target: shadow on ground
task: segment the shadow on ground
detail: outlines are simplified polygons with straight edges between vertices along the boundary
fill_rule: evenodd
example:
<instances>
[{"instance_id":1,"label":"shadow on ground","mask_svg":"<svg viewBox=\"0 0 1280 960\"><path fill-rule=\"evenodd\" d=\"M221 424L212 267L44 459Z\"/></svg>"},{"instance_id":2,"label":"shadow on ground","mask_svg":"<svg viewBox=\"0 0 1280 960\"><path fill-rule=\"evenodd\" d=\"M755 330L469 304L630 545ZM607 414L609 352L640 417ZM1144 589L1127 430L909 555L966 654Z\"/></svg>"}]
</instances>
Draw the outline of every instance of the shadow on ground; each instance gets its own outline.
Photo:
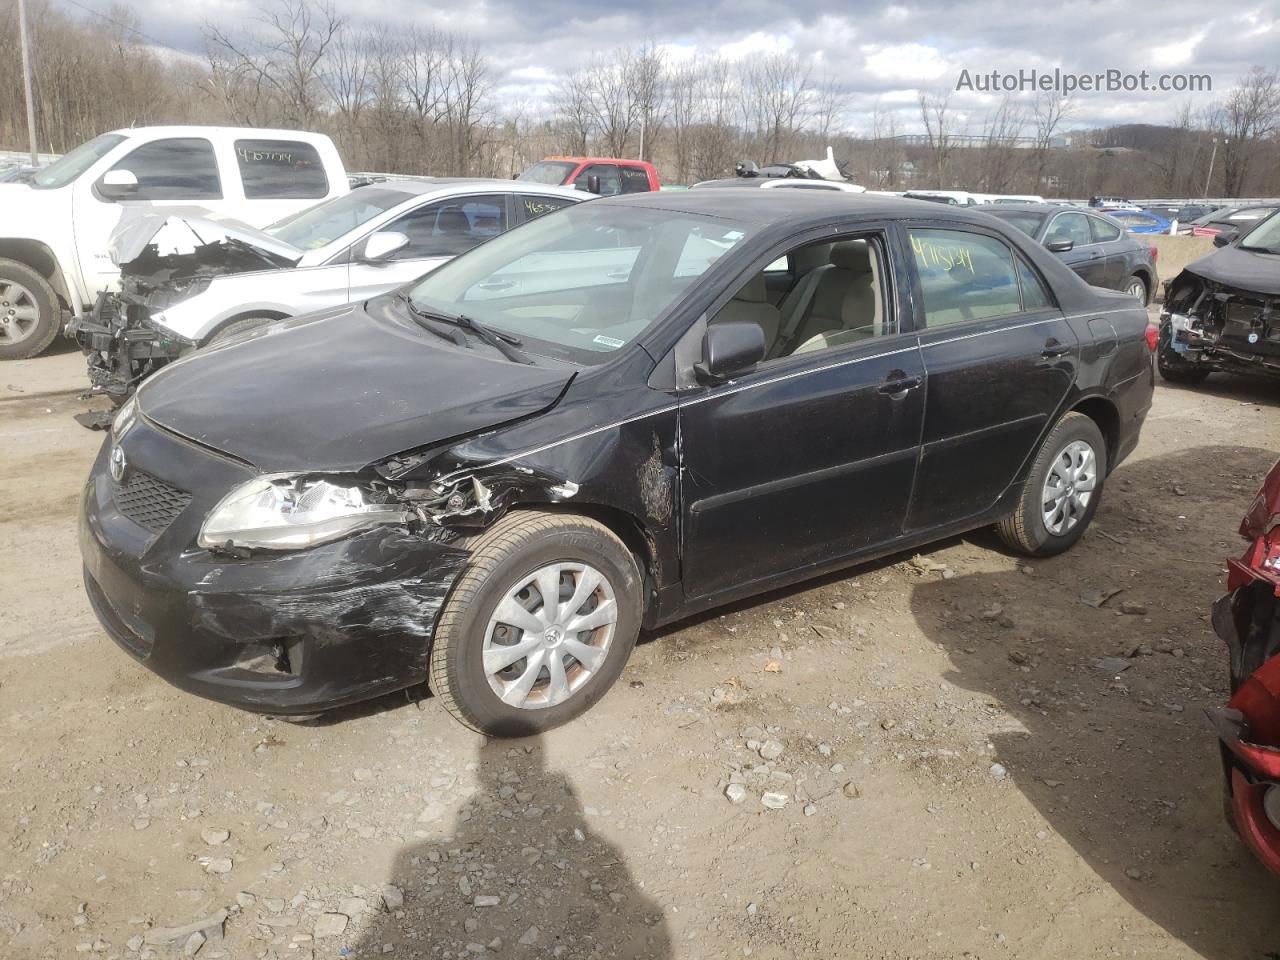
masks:
<instances>
[{"instance_id":1,"label":"shadow on ground","mask_svg":"<svg viewBox=\"0 0 1280 960\"><path fill-rule=\"evenodd\" d=\"M364 958L390 955L400 959L494 955L591 960L660 960L674 956L671 940L661 909L641 890L618 849L595 832L566 775L548 767L541 738L487 741L479 750L474 766L475 792L456 810L441 809L436 819L430 798L419 825L422 837L399 853L390 882L403 894L403 906L378 914L350 956Z\"/></svg>"},{"instance_id":2,"label":"shadow on ground","mask_svg":"<svg viewBox=\"0 0 1280 960\"><path fill-rule=\"evenodd\" d=\"M927 581L912 590L912 611L923 634L946 650L954 665L949 681L982 696L1016 720L1024 729L992 737L998 758L1021 791L1093 871L1146 917L1209 960L1262 960L1280 948L1279 882L1256 865L1224 822L1221 777L1215 738L1203 722L1201 708L1226 696L1226 656L1202 618L1221 589L1218 561L1227 542L1236 550L1235 527L1275 452L1244 447L1203 447L1125 465L1110 480L1096 522L1112 534L1112 541L1093 535L1064 556L1033 563L1034 576L1016 570ZM1130 654L1139 642L1153 643L1164 635L1186 649L1183 659L1167 653L1133 656L1118 678L1098 668L1096 657ZM1105 586L1123 587L1125 592L1101 610L1084 604L1080 596ZM1114 608L1126 597L1149 605L1149 617L1119 616ZM982 619L997 602L1013 623L1009 628ZM1184 497L1170 493L1171 477L1190 488Z\"/></svg>"}]
</instances>

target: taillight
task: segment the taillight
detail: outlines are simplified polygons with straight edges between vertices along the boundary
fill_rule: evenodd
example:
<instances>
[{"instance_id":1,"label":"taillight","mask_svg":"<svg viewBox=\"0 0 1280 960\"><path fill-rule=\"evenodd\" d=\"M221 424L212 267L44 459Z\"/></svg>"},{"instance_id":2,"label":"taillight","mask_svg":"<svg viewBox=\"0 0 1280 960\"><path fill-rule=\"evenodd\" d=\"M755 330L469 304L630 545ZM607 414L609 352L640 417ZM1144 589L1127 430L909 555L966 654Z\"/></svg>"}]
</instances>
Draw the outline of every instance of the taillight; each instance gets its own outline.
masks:
<instances>
[{"instance_id":1,"label":"taillight","mask_svg":"<svg viewBox=\"0 0 1280 960\"><path fill-rule=\"evenodd\" d=\"M1159 331L1157 326L1153 324L1148 324L1145 330L1145 337L1150 352L1156 352L1158 345Z\"/></svg>"},{"instance_id":2,"label":"taillight","mask_svg":"<svg viewBox=\"0 0 1280 960\"><path fill-rule=\"evenodd\" d=\"M1153 244L1148 247L1153 262L1158 261L1159 251L1158 247Z\"/></svg>"}]
</instances>

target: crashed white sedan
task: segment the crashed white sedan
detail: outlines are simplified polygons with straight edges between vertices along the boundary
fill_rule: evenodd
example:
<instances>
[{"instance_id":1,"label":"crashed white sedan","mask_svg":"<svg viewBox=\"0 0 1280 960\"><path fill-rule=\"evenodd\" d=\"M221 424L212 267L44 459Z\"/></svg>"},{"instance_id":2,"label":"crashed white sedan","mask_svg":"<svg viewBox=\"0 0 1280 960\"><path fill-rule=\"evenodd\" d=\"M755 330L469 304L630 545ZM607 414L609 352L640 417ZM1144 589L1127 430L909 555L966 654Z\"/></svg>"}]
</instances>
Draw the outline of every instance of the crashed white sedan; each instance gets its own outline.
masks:
<instances>
[{"instance_id":1,"label":"crashed white sedan","mask_svg":"<svg viewBox=\"0 0 1280 960\"><path fill-rule=\"evenodd\" d=\"M351 302L359 302L401 286L509 228L592 196L570 188L504 180L424 178L382 180L308 209L260 230L194 208L140 211L123 219L112 237L111 256L121 268L121 290L100 293L92 313L68 327L87 357L89 378L95 389L122 403L148 375L192 349L277 320Z\"/></svg>"}]
</instances>

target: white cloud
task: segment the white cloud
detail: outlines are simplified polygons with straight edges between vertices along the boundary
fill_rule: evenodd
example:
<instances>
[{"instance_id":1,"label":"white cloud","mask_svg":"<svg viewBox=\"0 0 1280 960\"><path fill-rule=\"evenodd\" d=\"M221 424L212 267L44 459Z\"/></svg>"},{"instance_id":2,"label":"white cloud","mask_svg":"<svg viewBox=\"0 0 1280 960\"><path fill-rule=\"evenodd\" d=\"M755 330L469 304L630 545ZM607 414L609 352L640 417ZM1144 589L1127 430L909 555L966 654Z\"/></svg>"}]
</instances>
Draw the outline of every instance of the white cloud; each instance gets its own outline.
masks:
<instances>
[{"instance_id":1,"label":"white cloud","mask_svg":"<svg viewBox=\"0 0 1280 960\"><path fill-rule=\"evenodd\" d=\"M718 50L719 55L729 60L741 60L749 57L788 52L794 45L794 41L788 35L767 33L756 31L739 40L722 44Z\"/></svg>"},{"instance_id":2,"label":"white cloud","mask_svg":"<svg viewBox=\"0 0 1280 960\"><path fill-rule=\"evenodd\" d=\"M945 74L957 72L937 48L917 43L907 43L888 46L863 46L868 74L881 81L898 82L913 86L931 84Z\"/></svg>"}]
</instances>

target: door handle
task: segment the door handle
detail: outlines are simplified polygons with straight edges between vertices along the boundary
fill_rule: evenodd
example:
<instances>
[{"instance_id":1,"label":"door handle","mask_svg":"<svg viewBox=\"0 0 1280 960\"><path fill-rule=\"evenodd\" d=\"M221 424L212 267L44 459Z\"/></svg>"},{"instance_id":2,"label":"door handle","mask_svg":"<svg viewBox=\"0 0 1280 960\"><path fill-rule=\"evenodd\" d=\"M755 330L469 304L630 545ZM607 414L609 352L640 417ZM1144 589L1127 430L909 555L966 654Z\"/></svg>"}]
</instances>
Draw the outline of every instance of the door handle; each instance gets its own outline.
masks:
<instances>
[{"instance_id":1,"label":"door handle","mask_svg":"<svg viewBox=\"0 0 1280 960\"><path fill-rule=\"evenodd\" d=\"M1046 342L1041 354L1042 358L1055 358L1064 356L1070 353L1072 349L1070 345L1064 344L1052 337Z\"/></svg>"},{"instance_id":2,"label":"door handle","mask_svg":"<svg viewBox=\"0 0 1280 960\"><path fill-rule=\"evenodd\" d=\"M630 273L630 269L619 268L608 272L606 276L611 279L624 280L628 280Z\"/></svg>"},{"instance_id":3,"label":"door handle","mask_svg":"<svg viewBox=\"0 0 1280 960\"><path fill-rule=\"evenodd\" d=\"M908 391L920 387L923 381L920 376L907 377L900 371L894 371L889 374L889 379L879 387L879 392L890 396L895 399L904 396Z\"/></svg>"},{"instance_id":4,"label":"door handle","mask_svg":"<svg viewBox=\"0 0 1280 960\"><path fill-rule=\"evenodd\" d=\"M1097 259L1102 256L1101 252L1096 250L1089 253L1090 259Z\"/></svg>"}]
</instances>

